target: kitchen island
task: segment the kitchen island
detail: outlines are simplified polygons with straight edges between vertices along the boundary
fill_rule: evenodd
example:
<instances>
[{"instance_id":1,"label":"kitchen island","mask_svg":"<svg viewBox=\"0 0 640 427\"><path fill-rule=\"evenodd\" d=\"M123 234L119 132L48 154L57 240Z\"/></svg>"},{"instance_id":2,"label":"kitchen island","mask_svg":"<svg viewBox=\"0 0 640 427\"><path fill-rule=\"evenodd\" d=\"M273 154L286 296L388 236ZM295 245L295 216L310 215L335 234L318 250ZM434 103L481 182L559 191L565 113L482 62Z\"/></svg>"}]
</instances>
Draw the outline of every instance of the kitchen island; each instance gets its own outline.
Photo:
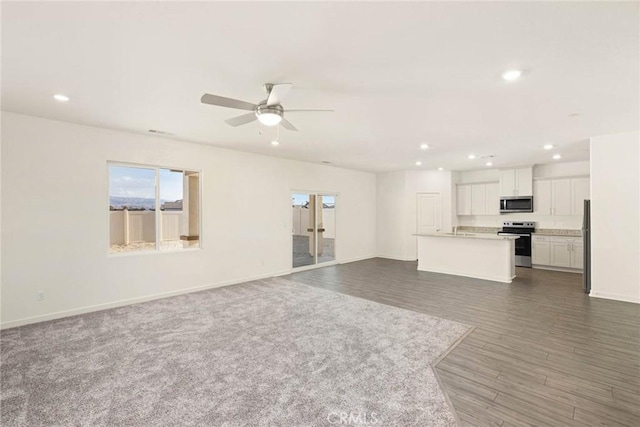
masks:
<instances>
[{"instance_id":1,"label":"kitchen island","mask_svg":"<svg viewBox=\"0 0 640 427\"><path fill-rule=\"evenodd\" d=\"M515 276L515 240L519 236L502 236L491 234L447 233L436 233L434 234L417 234L418 264L418 270L484 279L506 283L510 283Z\"/></svg>"}]
</instances>

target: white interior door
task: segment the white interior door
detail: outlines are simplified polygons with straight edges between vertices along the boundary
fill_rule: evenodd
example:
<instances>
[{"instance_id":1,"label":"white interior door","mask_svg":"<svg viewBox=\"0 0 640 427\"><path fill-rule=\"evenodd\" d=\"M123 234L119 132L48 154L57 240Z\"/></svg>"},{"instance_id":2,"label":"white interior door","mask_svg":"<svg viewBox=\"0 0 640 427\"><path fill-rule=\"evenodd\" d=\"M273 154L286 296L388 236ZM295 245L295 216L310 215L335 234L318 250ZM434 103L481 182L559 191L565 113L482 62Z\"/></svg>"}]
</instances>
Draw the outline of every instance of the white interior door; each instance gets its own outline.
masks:
<instances>
[{"instance_id":1,"label":"white interior door","mask_svg":"<svg viewBox=\"0 0 640 427\"><path fill-rule=\"evenodd\" d=\"M438 193L417 193L417 234L428 234L440 231L442 226L441 199L441 195Z\"/></svg>"}]
</instances>

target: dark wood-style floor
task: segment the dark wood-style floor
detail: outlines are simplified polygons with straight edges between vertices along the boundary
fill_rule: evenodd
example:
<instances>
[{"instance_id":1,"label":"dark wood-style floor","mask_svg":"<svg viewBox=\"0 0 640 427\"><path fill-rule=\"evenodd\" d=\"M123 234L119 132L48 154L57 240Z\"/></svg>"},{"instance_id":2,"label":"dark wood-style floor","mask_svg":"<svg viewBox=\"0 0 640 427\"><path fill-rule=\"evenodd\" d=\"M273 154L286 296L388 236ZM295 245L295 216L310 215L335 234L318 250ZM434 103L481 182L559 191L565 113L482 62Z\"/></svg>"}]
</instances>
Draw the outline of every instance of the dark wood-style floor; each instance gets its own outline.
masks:
<instances>
[{"instance_id":1,"label":"dark wood-style floor","mask_svg":"<svg viewBox=\"0 0 640 427\"><path fill-rule=\"evenodd\" d=\"M529 426L534 425L575 426L640 426L640 305L592 298L583 294L580 274L518 268L517 277L511 285L460 277L417 271L415 262L396 261L379 258L291 274L289 279L311 285L472 325L476 329L437 365L436 369L463 425Z\"/></svg>"}]
</instances>

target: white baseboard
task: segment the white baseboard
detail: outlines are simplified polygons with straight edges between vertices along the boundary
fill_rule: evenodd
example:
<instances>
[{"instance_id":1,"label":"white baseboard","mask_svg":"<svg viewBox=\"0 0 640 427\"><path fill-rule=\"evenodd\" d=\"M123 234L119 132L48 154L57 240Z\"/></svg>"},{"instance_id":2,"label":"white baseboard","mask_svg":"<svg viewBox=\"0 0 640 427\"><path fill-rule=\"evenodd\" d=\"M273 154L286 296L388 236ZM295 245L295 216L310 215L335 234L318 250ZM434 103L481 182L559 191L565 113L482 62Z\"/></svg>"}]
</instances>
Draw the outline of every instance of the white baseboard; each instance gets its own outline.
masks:
<instances>
[{"instance_id":1,"label":"white baseboard","mask_svg":"<svg viewBox=\"0 0 640 427\"><path fill-rule=\"evenodd\" d=\"M374 255L370 255L366 256L351 258L339 261L340 264L344 264L354 262L361 261L369 259L376 258L376 256Z\"/></svg>"},{"instance_id":2,"label":"white baseboard","mask_svg":"<svg viewBox=\"0 0 640 427\"><path fill-rule=\"evenodd\" d=\"M604 299L614 300L633 303L640 304L640 298L627 295L614 294L603 292L597 292L592 289L589 295L591 297L599 298Z\"/></svg>"},{"instance_id":3,"label":"white baseboard","mask_svg":"<svg viewBox=\"0 0 640 427\"><path fill-rule=\"evenodd\" d=\"M0 323L0 330L6 329L67 317L129 305L195 292L215 288L233 285L254 280L258 280L288 274L291 272L287 270L249 277L193 287L157 294L116 301L112 302L52 313Z\"/></svg>"},{"instance_id":4,"label":"white baseboard","mask_svg":"<svg viewBox=\"0 0 640 427\"><path fill-rule=\"evenodd\" d=\"M571 268L559 267L544 265L533 264L531 268L537 269L541 269L555 271L573 273L583 274L583 270L581 269L575 269Z\"/></svg>"},{"instance_id":5,"label":"white baseboard","mask_svg":"<svg viewBox=\"0 0 640 427\"><path fill-rule=\"evenodd\" d=\"M418 259L417 258L397 257L398 256L388 255L379 255L376 257L381 258L394 260L403 261L415 261Z\"/></svg>"}]
</instances>

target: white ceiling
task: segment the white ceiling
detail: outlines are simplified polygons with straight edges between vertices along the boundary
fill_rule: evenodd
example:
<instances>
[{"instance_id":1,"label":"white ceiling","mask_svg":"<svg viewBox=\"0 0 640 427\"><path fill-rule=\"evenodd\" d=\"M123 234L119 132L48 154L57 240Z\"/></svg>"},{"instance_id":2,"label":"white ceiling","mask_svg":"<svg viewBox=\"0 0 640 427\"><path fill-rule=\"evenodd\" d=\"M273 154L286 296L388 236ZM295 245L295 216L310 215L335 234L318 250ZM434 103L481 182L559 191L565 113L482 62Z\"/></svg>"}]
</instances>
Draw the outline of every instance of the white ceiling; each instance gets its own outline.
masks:
<instances>
[{"instance_id":1,"label":"white ceiling","mask_svg":"<svg viewBox=\"0 0 640 427\"><path fill-rule=\"evenodd\" d=\"M542 149L543 143L554 142L566 161L587 160L589 136L639 129L640 3L563 2L525 3L262 3L93 3L2 3L2 109L82 124L146 133L150 128L171 132L174 138L264 154L316 162L329 161L338 166L373 171L416 169L415 161L422 160L422 169L444 168L458 170L484 168L485 159L467 160L471 151L479 157L495 154L494 167L551 162L551 153ZM223 121L245 112L200 104L200 96L206 92L256 103L264 98L262 84L266 82L294 82L284 108L331 108L335 113L291 113L286 117L301 130L297 133L281 129L279 148L269 145L275 128L261 129L257 122L235 129ZM521 80L509 83L500 79L501 72L514 67L529 70ZM51 99L54 93L66 93L72 100L65 105ZM424 141L434 147L425 152L417 147Z\"/></svg>"}]
</instances>

